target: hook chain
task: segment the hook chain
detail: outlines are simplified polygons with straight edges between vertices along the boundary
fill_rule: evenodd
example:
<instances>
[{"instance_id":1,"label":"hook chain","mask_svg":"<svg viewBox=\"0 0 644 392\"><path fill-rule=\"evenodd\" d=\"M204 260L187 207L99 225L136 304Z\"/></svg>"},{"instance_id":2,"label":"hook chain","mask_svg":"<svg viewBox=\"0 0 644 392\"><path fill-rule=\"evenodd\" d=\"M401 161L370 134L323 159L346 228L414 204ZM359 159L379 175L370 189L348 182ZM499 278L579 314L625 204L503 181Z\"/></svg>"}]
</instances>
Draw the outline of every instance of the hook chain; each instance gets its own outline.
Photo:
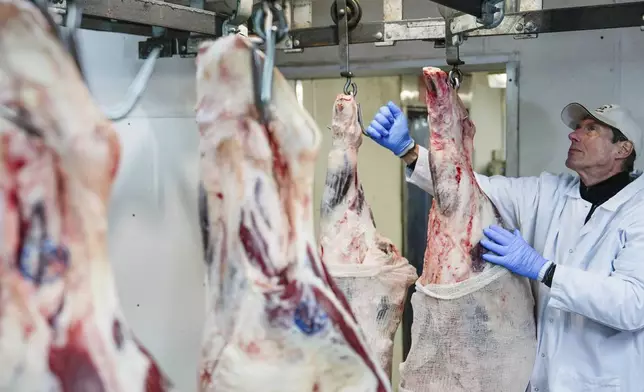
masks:
<instances>
[{"instance_id":1,"label":"hook chain","mask_svg":"<svg viewBox=\"0 0 644 392\"><path fill-rule=\"evenodd\" d=\"M341 77L346 77L346 81L343 90L343 94L356 97L358 92L357 84L352 81L353 74L350 69L349 40L349 17L348 13L352 12L351 7L354 8L355 17L351 22L357 24L361 16L361 7L357 1L349 2L345 0L335 1L332 5L332 14L335 13L334 23L336 23L339 43L340 59L344 69L340 74ZM361 105L357 102L357 121L363 134L368 135L365 130L363 123L363 119Z\"/></svg>"},{"instance_id":2,"label":"hook chain","mask_svg":"<svg viewBox=\"0 0 644 392\"><path fill-rule=\"evenodd\" d=\"M346 95L351 95L355 97L357 94L357 90L358 92L357 86L355 82L352 82L352 80L351 76L347 76L346 82L344 86L343 93Z\"/></svg>"},{"instance_id":3,"label":"hook chain","mask_svg":"<svg viewBox=\"0 0 644 392\"><path fill-rule=\"evenodd\" d=\"M251 50L252 60L252 70L254 86L255 100L255 104L259 112L261 120L266 125L270 119L269 107L272 97L272 89L276 44L281 41L287 36L288 30L288 26L282 9L278 1L270 1L264 0L261 7L256 10L254 17L254 25L260 27L256 33L262 40L265 46L263 64L262 63L262 57L256 47Z\"/></svg>"}]
</instances>

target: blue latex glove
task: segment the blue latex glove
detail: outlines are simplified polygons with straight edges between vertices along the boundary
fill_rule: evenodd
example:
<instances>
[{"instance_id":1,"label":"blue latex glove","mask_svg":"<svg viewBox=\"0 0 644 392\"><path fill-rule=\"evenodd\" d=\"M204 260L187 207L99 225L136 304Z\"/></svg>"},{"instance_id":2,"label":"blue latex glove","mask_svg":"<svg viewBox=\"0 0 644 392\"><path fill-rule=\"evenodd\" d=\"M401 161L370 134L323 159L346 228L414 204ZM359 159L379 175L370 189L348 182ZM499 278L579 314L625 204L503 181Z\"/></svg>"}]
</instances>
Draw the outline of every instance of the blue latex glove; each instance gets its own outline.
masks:
<instances>
[{"instance_id":1,"label":"blue latex glove","mask_svg":"<svg viewBox=\"0 0 644 392\"><path fill-rule=\"evenodd\" d=\"M402 112L391 100L386 106L382 106L365 132L377 143L388 149L396 155L400 157L404 155L414 146L414 142L409 133L407 118Z\"/></svg>"},{"instance_id":2,"label":"blue latex glove","mask_svg":"<svg viewBox=\"0 0 644 392\"><path fill-rule=\"evenodd\" d=\"M504 266L511 271L519 275L527 277L534 280L538 279L538 276L541 269L547 262L538 252L523 239L520 232L516 229L513 233L496 225L492 225L488 228L483 230L484 234L487 238L483 238L480 242L483 247L497 254L487 253L481 256L486 261Z\"/></svg>"}]
</instances>

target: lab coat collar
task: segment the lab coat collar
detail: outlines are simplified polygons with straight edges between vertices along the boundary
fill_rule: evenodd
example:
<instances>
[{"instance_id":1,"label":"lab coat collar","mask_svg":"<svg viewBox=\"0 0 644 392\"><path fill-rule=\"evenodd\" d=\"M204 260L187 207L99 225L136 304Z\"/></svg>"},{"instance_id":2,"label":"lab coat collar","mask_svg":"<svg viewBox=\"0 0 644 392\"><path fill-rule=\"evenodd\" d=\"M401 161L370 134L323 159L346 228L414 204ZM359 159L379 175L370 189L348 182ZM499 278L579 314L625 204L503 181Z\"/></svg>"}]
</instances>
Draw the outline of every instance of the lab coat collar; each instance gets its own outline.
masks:
<instances>
[{"instance_id":1,"label":"lab coat collar","mask_svg":"<svg viewBox=\"0 0 644 392\"><path fill-rule=\"evenodd\" d=\"M641 171L634 171L631 175L634 179L631 183L626 186L614 196L598 207L611 211L615 211L630 199L637 193L644 189L644 178ZM567 192L566 193L567 196L573 198L580 199L581 197L579 189L580 181L578 176L575 181L571 183Z\"/></svg>"}]
</instances>

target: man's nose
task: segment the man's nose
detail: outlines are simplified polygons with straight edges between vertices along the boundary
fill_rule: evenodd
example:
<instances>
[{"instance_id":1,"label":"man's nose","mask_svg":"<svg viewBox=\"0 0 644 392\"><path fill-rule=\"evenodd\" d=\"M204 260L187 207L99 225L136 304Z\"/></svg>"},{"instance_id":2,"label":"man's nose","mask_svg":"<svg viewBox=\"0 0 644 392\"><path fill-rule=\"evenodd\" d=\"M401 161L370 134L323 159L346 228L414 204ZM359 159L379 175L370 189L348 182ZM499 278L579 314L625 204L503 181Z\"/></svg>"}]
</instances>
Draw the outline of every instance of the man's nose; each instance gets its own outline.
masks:
<instances>
[{"instance_id":1,"label":"man's nose","mask_svg":"<svg viewBox=\"0 0 644 392\"><path fill-rule=\"evenodd\" d=\"M580 140L578 133L576 131L572 131L574 132L569 133L569 140L576 142L579 142Z\"/></svg>"}]
</instances>

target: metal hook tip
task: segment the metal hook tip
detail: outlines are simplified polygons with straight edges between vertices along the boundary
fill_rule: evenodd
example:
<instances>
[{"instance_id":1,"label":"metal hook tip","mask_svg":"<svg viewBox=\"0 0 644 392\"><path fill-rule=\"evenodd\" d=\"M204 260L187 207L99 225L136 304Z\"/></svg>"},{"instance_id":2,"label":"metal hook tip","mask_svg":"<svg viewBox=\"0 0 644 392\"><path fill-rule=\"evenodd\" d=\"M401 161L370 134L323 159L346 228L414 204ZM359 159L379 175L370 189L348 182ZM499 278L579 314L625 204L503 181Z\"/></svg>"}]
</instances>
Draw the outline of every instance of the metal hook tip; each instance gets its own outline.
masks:
<instances>
[{"instance_id":1,"label":"metal hook tip","mask_svg":"<svg viewBox=\"0 0 644 392\"><path fill-rule=\"evenodd\" d=\"M357 94L357 86L355 82L353 82L348 78L346 83L345 84L343 89L343 93L346 95L351 95L355 97Z\"/></svg>"},{"instance_id":2,"label":"metal hook tip","mask_svg":"<svg viewBox=\"0 0 644 392\"><path fill-rule=\"evenodd\" d=\"M453 68L449 73L448 76L448 80L452 87L456 89L458 89L460 86L463 76L462 72L457 68Z\"/></svg>"}]
</instances>

